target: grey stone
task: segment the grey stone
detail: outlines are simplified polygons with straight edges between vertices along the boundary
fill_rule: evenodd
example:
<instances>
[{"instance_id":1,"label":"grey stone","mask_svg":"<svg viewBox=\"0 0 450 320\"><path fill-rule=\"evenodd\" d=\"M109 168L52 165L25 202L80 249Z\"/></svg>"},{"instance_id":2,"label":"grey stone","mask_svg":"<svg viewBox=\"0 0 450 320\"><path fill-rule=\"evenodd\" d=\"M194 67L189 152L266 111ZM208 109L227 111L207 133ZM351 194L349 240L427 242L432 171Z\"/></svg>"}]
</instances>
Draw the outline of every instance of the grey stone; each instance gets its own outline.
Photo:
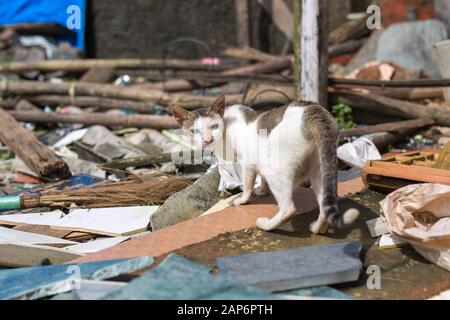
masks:
<instances>
[{"instance_id":1,"label":"grey stone","mask_svg":"<svg viewBox=\"0 0 450 320\"><path fill-rule=\"evenodd\" d=\"M434 0L435 14L437 19L444 23L446 25L447 29L447 33L450 34L450 1L446 0Z\"/></svg>"},{"instance_id":2,"label":"grey stone","mask_svg":"<svg viewBox=\"0 0 450 320\"><path fill-rule=\"evenodd\" d=\"M211 270L207 267L200 265L180 256L172 253L156 268L131 281L128 285L121 290L106 297L106 300L137 300L151 299L160 300L167 299L182 300L205 299L277 299L276 296L256 288L248 287L238 283L231 281L227 278L211 274Z\"/></svg>"},{"instance_id":3,"label":"grey stone","mask_svg":"<svg viewBox=\"0 0 450 320\"><path fill-rule=\"evenodd\" d=\"M434 44L447 39L447 33L446 26L441 22L437 20L426 20L422 21L407 22L390 25L382 34L379 39L379 43L376 54L376 59L392 62L404 68L412 70L421 70L431 77L437 78L441 78L435 59Z\"/></svg>"},{"instance_id":4,"label":"grey stone","mask_svg":"<svg viewBox=\"0 0 450 320\"><path fill-rule=\"evenodd\" d=\"M155 231L163 228L172 225L191 219L200 215L219 201L220 197L220 193L218 189L220 179L220 175L217 168L213 168L193 184L181 191L174 194L166 200L164 204L151 216L150 221L151 230Z\"/></svg>"},{"instance_id":5,"label":"grey stone","mask_svg":"<svg viewBox=\"0 0 450 320\"><path fill-rule=\"evenodd\" d=\"M217 259L218 273L243 284L250 285L275 292L354 281L358 279L360 270L362 266L359 256L362 245L361 240L343 243L315 246L311 246L285 250L254 253L229 257L222 257Z\"/></svg>"}]
</instances>

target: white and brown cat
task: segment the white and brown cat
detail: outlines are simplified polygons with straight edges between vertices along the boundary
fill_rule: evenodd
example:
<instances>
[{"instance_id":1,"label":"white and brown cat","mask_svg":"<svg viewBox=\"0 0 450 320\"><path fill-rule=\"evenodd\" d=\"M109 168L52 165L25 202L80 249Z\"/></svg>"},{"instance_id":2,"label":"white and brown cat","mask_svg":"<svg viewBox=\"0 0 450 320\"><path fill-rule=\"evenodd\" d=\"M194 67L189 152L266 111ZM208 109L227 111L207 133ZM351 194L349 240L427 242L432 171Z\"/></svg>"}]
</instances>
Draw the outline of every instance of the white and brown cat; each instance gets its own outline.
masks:
<instances>
[{"instance_id":1,"label":"white and brown cat","mask_svg":"<svg viewBox=\"0 0 450 320\"><path fill-rule=\"evenodd\" d=\"M271 191L276 199L280 211L272 218L257 218L256 225L260 228L268 231L278 227L294 215L296 210L293 200L293 192L298 185L309 184L314 189L320 209L319 219L310 225L310 230L316 234L326 233L328 226L339 228L350 224L360 215L356 209L350 209L342 214L339 210L337 204L337 157L336 153L339 131L335 121L328 111L316 103L306 102L293 102L286 106L259 113L248 107L241 105L233 105L225 108L225 97L220 95L209 108L188 111L179 106L172 106L171 112L188 137L192 138L196 146L213 151L218 158L237 161L241 165L245 179L243 195L235 201L234 205L243 205L250 201L256 177L259 173L263 184L255 193L266 194Z\"/></svg>"}]
</instances>

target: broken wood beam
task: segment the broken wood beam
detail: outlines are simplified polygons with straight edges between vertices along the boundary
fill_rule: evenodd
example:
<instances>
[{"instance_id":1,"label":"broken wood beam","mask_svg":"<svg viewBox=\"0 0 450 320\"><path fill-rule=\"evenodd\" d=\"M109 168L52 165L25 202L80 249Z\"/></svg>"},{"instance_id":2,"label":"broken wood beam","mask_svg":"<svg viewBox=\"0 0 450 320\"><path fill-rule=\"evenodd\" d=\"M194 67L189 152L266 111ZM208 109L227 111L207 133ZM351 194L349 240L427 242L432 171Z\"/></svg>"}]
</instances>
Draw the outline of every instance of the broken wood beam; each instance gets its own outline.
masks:
<instances>
[{"instance_id":1,"label":"broken wood beam","mask_svg":"<svg viewBox=\"0 0 450 320\"><path fill-rule=\"evenodd\" d=\"M0 111L0 140L7 146L32 170L41 177L51 179L65 179L71 176L68 165L49 148L37 139L32 132L24 128L9 114L1 108ZM38 112L33 112L32 113L42 115L46 113ZM25 111L26 112L20 111L22 113L30 113L32 112Z\"/></svg>"},{"instance_id":2,"label":"broken wood beam","mask_svg":"<svg viewBox=\"0 0 450 320\"><path fill-rule=\"evenodd\" d=\"M426 126L432 125L436 122L431 119L416 119L412 120L408 120L386 123L364 127L348 129L340 130L340 139L354 136L358 136L371 133L380 132L391 132L400 130L405 129L419 129Z\"/></svg>"},{"instance_id":3,"label":"broken wood beam","mask_svg":"<svg viewBox=\"0 0 450 320\"><path fill-rule=\"evenodd\" d=\"M94 67L101 67L131 69L156 69L160 70L164 68L171 69L198 70L222 71L234 66L228 63L223 63L219 65L212 65L206 64L199 60L165 59L163 62L163 59L81 59L79 60L47 60L36 62L13 62L0 64L0 72L20 72L37 70L47 72L57 71L76 72L80 72L85 71Z\"/></svg>"},{"instance_id":4,"label":"broken wood beam","mask_svg":"<svg viewBox=\"0 0 450 320\"><path fill-rule=\"evenodd\" d=\"M140 101L126 100L102 97L90 96L79 96L73 97L62 95L29 95L26 99L38 105L44 106L48 105L52 106L69 105L74 105L81 108L90 107L95 107L103 109L129 109L139 113L149 114L154 113L155 109L154 103Z\"/></svg>"},{"instance_id":5,"label":"broken wood beam","mask_svg":"<svg viewBox=\"0 0 450 320\"><path fill-rule=\"evenodd\" d=\"M353 108L376 113L380 113L399 117L405 119L413 119L417 118L428 119L433 119L437 125L450 126L450 111L448 111L443 108L429 105L427 106L416 103L399 100L386 97L374 94L364 94L345 92L333 92L329 93L333 96L333 100L343 103Z\"/></svg>"},{"instance_id":6,"label":"broken wood beam","mask_svg":"<svg viewBox=\"0 0 450 320\"><path fill-rule=\"evenodd\" d=\"M88 112L84 113L68 113L46 112L13 111L12 111L8 113L17 120L24 122L49 124L62 123L75 123L87 125L102 125L108 127L128 127L143 128L164 129L177 128L179 127L175 120L172 116L150 115L123 115L99 113Z\"/></svg>"}]
</instances>

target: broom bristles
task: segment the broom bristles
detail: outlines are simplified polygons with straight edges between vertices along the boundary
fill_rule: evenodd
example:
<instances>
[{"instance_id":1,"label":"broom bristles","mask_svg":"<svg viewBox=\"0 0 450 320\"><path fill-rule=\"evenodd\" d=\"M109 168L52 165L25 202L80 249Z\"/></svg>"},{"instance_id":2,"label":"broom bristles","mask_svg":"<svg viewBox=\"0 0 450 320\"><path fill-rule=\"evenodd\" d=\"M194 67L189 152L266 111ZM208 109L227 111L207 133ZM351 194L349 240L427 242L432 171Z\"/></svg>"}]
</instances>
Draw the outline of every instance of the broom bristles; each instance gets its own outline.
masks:
<instances>
[{"instance_id":1,"label":"broom bristles","mask_svg":"<svg viewBox=\"0 0 450 320\"><path fill-rule=\"evenodd\" d=\"M166 176L157 176L147 177L136 176L131 179L119 182L111 182L107 183L103 182L82 189L74 190L51 190L41 195L37 201L36 197L23 195L23 203L26 208L35 207L55 207L68 208L72 204L82 207L90 208L103 207L113 207L135 205L152 205L161 204L169 197L176 192L180 191L190 185L191 181L174 177Z\"/></svg>"}]
</instances>

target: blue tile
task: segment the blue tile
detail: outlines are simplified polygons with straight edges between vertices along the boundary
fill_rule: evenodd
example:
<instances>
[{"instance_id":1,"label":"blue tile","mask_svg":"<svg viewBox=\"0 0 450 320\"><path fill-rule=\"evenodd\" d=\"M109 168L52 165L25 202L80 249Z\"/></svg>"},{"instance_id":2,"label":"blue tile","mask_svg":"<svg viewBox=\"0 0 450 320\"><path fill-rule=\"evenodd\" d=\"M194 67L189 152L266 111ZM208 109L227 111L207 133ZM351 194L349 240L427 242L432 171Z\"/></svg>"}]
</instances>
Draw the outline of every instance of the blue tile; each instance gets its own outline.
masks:
<instances>
[{"instance_id":1,"label":"blue tile","mask_svg":"<svg viewBox=\"0 0 450 320\"><path fill-rule=\"evenodd\" d=\"M362 266L359 255L362 245L361 240L343 243L304 247L292 249L253 253L229 257L222 257L217 259L218 273L245 285L251 285L274 292L354 281L358 279L360 270Z\"/></svg>"},{"instance_id":2,"label":"blue tile","mask_svg":"<svg viewBox=\"0 0 450 320\"><path fill-rule=\"evenodd\" d=\"M280 292L280 294L294 296L310 297L317 298L336 299L355 300L355 298L341 291L335 289L328 286L319 286L315 287L300 289L289 291Z\"/></svg>"},{"instance_id":3,"label":"blue tile","mask_svg":"<svg viewBox=\"0 0 450 320\"><path fill-rule=\"evenodd\" d=\"M0 270L0 299L36 299L63 292L69 291L78 278L84 279L99 280L111 278L127 272L136 271L151 265L154 259L147 257L140 258L109 260L77 264L57 265Z\"/></svg>"},{"instance_id":4,"label":"blue tile","mask_svg":"<svg viewBox=\"0 0 450 320\"><path fill-rule=\"evenodd\" d=\"M171 254L156 268L131 281L125 288L118 292L107 297L106 299L121 300L125 300L170 299L184 299L188 300L197 299L277 299L277 297L261 290L236 283L224 277L211 274L210 269L175 254Z\"/></svg>"}]
</instances>

